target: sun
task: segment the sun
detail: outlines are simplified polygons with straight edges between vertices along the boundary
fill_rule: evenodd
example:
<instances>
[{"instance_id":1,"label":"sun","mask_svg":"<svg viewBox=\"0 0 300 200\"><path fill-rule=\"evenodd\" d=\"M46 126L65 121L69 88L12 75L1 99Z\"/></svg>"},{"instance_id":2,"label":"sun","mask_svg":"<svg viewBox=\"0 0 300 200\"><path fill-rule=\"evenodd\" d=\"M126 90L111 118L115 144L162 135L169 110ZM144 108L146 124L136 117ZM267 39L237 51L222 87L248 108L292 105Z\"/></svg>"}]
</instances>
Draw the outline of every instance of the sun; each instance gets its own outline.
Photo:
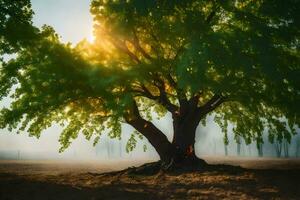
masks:
<instances>
[{"instance_id":1,"label":"sun","mask_svg":"<svg viewBox=\"0 0 300 200\"><path fill-rule=\"evenodd\" d=\"M94 43L95 41L95 37L93 31L91 31L91 32L87 38L87 39L90 43Z\"/></svg>"}]
</instances>

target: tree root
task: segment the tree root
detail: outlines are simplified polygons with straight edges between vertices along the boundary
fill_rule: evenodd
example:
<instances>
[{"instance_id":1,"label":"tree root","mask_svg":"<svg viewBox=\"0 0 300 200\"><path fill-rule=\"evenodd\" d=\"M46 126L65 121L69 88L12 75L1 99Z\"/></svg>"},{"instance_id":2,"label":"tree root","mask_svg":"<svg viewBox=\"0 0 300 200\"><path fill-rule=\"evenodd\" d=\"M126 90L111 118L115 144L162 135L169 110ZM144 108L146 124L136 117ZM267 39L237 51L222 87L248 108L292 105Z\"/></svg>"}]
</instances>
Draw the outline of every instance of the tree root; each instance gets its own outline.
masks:
<instances>
[{"instance_id":1,"label":"tree root","mask_svg":"<svg viewBox=\"0 0 300 200\"><path fill-rule=\"evenodd\" d=\"M195 158L187 159L182 162L178 163L174 162L174 159L167 163L164 163L160 161L149 163L144 164L138 167L132 167L119 171L111 172L100 174L99 175L117 176L124 175L122 174L131 175L144 175L149 176L161 173L165 173L178 174L188 172L192 172L199 171L197 172L214 171L219 171L233 173L238 173L246 170L240 167L228 165L210 165L208 164L203 160L196 157Z\"/></svg>"}]
</instances>

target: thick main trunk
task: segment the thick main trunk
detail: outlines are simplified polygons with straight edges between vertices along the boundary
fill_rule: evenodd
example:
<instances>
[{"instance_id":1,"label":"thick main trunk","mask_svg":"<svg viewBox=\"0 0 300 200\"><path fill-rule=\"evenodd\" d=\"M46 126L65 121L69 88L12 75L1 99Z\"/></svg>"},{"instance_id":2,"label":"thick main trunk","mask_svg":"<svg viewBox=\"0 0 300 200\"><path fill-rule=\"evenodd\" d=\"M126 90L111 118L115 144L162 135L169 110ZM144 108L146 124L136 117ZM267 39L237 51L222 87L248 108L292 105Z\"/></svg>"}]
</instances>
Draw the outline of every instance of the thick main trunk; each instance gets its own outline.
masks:
<instances>
[{"instance_id":1,"label":"thick main trunk","mask_svg":"<svg viewBox=\"0 0 300 200\"><path fill-rule=\"evenodd\" d=\"M197 108L197 104L191 102L186 108L186 110L181 110L182 112L178 113L174 112L172 116L173 118L173 126L174 134L172 143L168 140L165 134L160 131L157 127L150 122L142 118L139 114L137 107L136 106L132 113L134 114L132 118L126 118L127 123L131 125L148 139L148 140L155 149L159 155L162 162L163 168L168 168L171 166L180 166L197 164L198 166L200 160L202 164L206 163L196 157L194 149L195 139L195 132L201 118L201 114Z\"/></svg>"},{"instance_id":2,"label":"thick main trunk","mask_svg":"<svg viewBox=\"0 0 300 200\"><path fill-rule=\"evenodd\" d=\"M173 128L174 132L172 145L173 144L174 145L176 150L178 152L177 159L176 157L177 162L183 161L190 158L195 158L194 144L195 142L195 135L197 127L201 118L201 113L197 106L198 102L198 98L191 98L190 100L184 103L182 103L180 109L178 113L174 113L172 114L173 122Z\"/></svg>"},{"instance_id":3,"label":"thick main trunk","mask_svg":"<svg viewBox=\"0 0 300 200\"><path fill-rule=\"evenodd\" d=\"M173 116L173 126L174 130L173 141L172 143L176 150L176 154L175 156L176 162L183 162L187 159L195 158L195 149L194 151L195 137L196 129L199 123L199 119L194 115L190 115L183 117L177 116Z\"/></svg>"},{"instance_id":4,"label":"thick main trunk","mask_svg":"<svg viewBox=\"0 0 300 200\"><path fill-rule=\"evenodd\" d=\"M174 129L174 138L172 143L168 141L167 137L157 128L151 123L141 118L135 118L137 119L127 122L130 124L137 130L144 135L155 149L159 155L162 162L163 168L167 169L173 166L180 166L180 168L186 165L200 164L199 163L200 160L196 157L194 149L195 137L195 133L197 126L197 120L191 121L187 120L185 123L177 124L176 129Z\"/></svg>"}]
</instances>

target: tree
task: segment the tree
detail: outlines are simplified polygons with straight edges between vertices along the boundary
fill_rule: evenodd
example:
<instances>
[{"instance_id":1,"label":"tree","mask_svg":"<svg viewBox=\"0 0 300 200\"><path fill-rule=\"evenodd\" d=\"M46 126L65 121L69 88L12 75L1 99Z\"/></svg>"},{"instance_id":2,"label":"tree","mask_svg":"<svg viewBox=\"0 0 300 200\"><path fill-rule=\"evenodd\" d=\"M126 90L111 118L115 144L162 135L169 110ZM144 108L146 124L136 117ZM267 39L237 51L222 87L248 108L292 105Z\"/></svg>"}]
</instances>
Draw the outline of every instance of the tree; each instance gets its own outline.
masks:
<instances>
[{"instance_id":1,"label":"tree","mask_svg":"<svg viewBox=\"0 0 300 200\"><path fill-rule=\"evenodd\" d=\"M277 140L274 142L275 152L276 150L276 155L278 158L281 157L282 147L282 141Z\"/></svg>"},{"instance_id":2,"label":"tree","mask_svg":"<svg viewBox=\"0 0 300 200\"><path fill-rule=\"evenodd\" d=\"M295 157L299 157L300 155L300 139L297 139L296 142L295 155Z\"/></svg>"},{"instance_id":3,"label":"tree","mask_svg":"<svg viewBox=\"0 0 300 200\"><path fill-rule=\"evenodd\" d=\"M239 136L235 136L237 137L236 140L237 146L236 151L238 156L242 155L241 154L241 142L242 142L240 137Z\"/></svg>"},{"instance_id":4,"label":"tree","mask_svg":"<svg viewBox=\"0 0 300 200\"><path fill-rule=\"evenodd\" d=\"M1 0L0 3L0 55L5 54L9 54L16 53L21 47L26 46L33 45L32 41L34 41L38 35L36 34L39 30L33 26L31 21L33 14L31 7L30 0L15 1L5 0Z\"/></svg>"},{"instance_id":5,"label":"tree","mask_svg":"<svg viewBox=\"0 0 300 200\"><path fill-rule=\"evenodd\" d=\"M287 140L283 140L283 145L284 155L287 159L289 156L289 142Z\"/></svg>"},{"instance_id":6,"label":"tree","mask_svg":"<svg viewBox=\"0 0 300 200\"><path fill-rule=\"evenodd\" d=\"M300 124L298 103L300 99L299 32L299 2L295 0L279 1L201 1L197 0L179 1L143 1L135 0L125 1L119 0L115 1L93 0L91 4L91 11L94 17L94 26L96 39L93 44L83 41L75 46L61 43L58 36L51 27L45 26L40 30L31 25L32 12L28 1L5 1L1 0L1 30L17 33L13 35L0 33L2 44L9 48L1 48L1 54L14 51L18 56L8 62L2 62L0 82L0 91L1 97L7 96L12 88L17 88L12 96L14 100L10 108L2 108L0 120L1 128L25 130L38 138L41 132L55 122L65 126L60 138L63 151L81 131L88 139L94 138L97 144L102 131L108 128L110 137L121 137L121 123L126 123L132 126L151 143L159 155L164 167L183 166L192 161L197 161L194 149L196 127L201 123L205 124L207 115L212 115L223 131L226 141L228 124L232 124L234 134L244 138L247 144L255 141L260 144L263 131L267 129L271 138L280 135L290 136L297 133L295 128ZM153 112L160 116L171 113L173 121L173 138L170 142L163 132L150 121ZM9 20L28 28L28 37L19 37L23 31L16 26L9 27Z\"/></svg>"},{"instance_id":7,"label":"tree","mask_svg":"<svg viewBox=\"0 0 300 200\"><path fill-rule=\"evenodd\" d=\"M259 143L257 143L257 147L258 155L259 157L263 157L263 142Z\"/></svg>"}]
</instances>

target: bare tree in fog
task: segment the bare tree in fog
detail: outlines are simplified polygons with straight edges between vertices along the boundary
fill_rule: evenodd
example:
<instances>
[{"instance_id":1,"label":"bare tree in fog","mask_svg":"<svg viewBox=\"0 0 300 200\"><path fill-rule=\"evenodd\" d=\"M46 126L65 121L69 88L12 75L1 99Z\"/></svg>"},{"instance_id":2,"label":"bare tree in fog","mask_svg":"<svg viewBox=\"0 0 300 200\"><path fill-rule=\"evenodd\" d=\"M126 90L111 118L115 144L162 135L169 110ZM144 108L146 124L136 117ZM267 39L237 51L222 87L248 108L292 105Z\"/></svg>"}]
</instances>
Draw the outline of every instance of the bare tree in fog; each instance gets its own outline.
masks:
<instances>
[{"instance_id":1,"label":"bare tree in fog","mask_svg":"<svg viewBox=\"0 0 300 200\"><path fill-rule=\"evenodd\" d=\"M284 155L285 157L289 157L289 141L286 139L284 139L283 142L283 147Z\"/></svg>"},{"instance_id":2,"label":"bare tree in fog","mask_svg":"<svg viewBox=\"0 0 300 200\"><path fill-rule=\"evenodd\" d=\"M228 149L229 141L227 133L227 130L224 135L223 141L224 145L224 148L225 156L229 155L228 154Z\"/></svg>"},{"instance_id":3,"label":"bare tree in fog","mask_svg":"<svg viewBox=\"0 0 300 200\"><path fill-rule=\"evenodd\" d=\"M248 153L250 157L251 155L251 148L250 144L247 145L248 149Z\"/></svg>"},{"instance_id":4,"label":"bare tree in fog","mask_svg":"<svg viewBox=\"0 0 300 200\"><path fill-rule=\"evenodd\" d=\"M276 140L274 143L275 150L276 154L277 157L281 157L282 147L282 142L280 140Z\"/></svg>"},{"instance_id":5,"label":"bare tree in fog","mask_svg":"<svg viewBox=\"0 0 300 200\"><path fill-rule=\"evenodd\" d=\"M228 156L228 144L225 144L224 142L224 150L225 156Z\"/></svg>"},{"instance_id":6,"label":"bare tree in fog","mask_svg":"<svg viewBox=\"0 0 300 200\"><path fill-rule=\"evenodd\" d=\"M263 142L258 142L257 145L258 155L259 157L263 157Z\"/></svg>"},{"instance_id":7,"label":"bare tree in fog","mask_svg":"<svg viewBox=\"0 0 300 200\"><path fill-rule=\"evenodd\" d=\"M237 150L236 148L237 154L239 157L241 153L241 137L240 136L236 136Z\"/></svg>"},{"instance_id":8,"label":"bare tree in fog","mask_svg":"<svg viewBox=\"0 0 300 200\"><path fill-rule=\"evenodd\" d=\"M297 157L299 157L300 155L300 138L298 138L296 142L295 155Z\"/></svg>"}]
</instances>

